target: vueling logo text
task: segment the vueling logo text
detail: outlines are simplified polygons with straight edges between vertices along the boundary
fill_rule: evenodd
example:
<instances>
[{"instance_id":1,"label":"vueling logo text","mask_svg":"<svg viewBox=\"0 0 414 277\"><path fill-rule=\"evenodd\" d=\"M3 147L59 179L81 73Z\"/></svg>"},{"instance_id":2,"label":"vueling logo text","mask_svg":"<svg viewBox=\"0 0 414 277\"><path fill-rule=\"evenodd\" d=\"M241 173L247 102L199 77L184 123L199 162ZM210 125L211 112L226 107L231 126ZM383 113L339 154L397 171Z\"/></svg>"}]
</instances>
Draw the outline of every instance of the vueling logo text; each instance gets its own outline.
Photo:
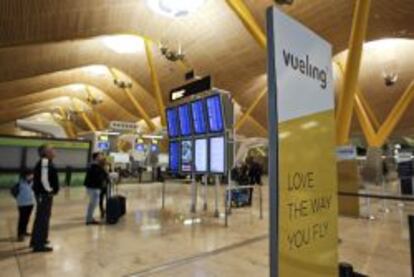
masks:
<instances>
[{"instance_id":1,"label":"vueling logo text","mask_svg":"<svg viewBox=\"0 0 414 277\"><path fill-rule=\"evenodd\" d=\"M325 70L321 69L316 66L311 64L309 60L309 56L307 54L305 58L305 59L300 58L291 53L286 51L287 50L283 50L283 56L285 64L288 68L290 66L293 70L297 70L304 75L309 77L320 82L320 88L325 89L327 85L327 73Z\"/></svg>"}]
</instances>

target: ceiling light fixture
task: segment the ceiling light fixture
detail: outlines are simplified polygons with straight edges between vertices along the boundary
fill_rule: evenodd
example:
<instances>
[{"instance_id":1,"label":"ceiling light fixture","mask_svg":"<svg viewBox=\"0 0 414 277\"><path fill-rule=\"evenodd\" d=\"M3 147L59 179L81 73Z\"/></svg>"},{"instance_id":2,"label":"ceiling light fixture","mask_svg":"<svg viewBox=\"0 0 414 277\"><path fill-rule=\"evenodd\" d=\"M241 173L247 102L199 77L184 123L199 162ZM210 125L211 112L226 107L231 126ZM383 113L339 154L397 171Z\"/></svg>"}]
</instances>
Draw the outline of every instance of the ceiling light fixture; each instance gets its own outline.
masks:
<instances>
[{"instance_id":1,"label":"ceiling light fixture","mask_svg":"<svg viewBox=\"0 0 414 277\"><path fill-rule=\"evenodd\" d=\"M83 71L88 74L96 76L102 76L108 73L108 71L107 67L100 65L90 65L92 66L87 66L83 68Z\"/></svg>"},{"instance_id":2,"label":"ceiling light fixture","mask_svg":"<svg viewBox=\"0 0 414 277\"><path fill-rule=\"evenodd\" d=\"M82 91L86 88L85 87L83 84L72 84L74 85L69 85L69 88L70 90L78 92L78 91Z\"/></svg>"},{"instance_id":3,"label":"ceiling light fixture","mask_svg":"<svg viewBox=\"0 0 414 277\"><path fill-rule=\"evenodd\" d=\"M102 37L102 43L107 47L113 51L119 54L131 54L136 53L143 50L144 48L143 40L141 37L132 35L116 35L112 36L106 36Z\"/></svg>"},{"instance_id":4,"label":"ceiling light fixture","mask_svg":"<svg viewBox=\"0 0 414 277\"><path fill-rule=\"evenodd\" d=\"M202 6L205 2L205 0L147 0L147 3L150 8L156 12L166 16L175 18L180 17L186 16L195 11Z\"/></svg>"}]
</instances>

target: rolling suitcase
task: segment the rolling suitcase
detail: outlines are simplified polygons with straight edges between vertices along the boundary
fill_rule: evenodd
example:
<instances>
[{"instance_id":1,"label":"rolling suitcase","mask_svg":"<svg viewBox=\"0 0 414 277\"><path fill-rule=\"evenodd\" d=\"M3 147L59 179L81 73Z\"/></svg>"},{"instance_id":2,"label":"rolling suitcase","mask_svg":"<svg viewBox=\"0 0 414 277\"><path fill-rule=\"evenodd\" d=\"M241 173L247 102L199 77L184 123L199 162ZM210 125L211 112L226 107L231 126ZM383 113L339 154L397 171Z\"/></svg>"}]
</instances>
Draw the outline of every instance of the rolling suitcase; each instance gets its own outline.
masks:
<instances>
[{"instance_id":1,"label":"rolling suitcase","mask_svg":"<svg viewBox=\"0 0 414 277\"><path fill-rule=\"evenodd\" d=\"M112 195L113 188L112 184L108 184L108 190L106 214L106 220L108 224L116 224L121 216L125 214L126 212L126 197L119 195Z\"/></svg>"}]
</instances>

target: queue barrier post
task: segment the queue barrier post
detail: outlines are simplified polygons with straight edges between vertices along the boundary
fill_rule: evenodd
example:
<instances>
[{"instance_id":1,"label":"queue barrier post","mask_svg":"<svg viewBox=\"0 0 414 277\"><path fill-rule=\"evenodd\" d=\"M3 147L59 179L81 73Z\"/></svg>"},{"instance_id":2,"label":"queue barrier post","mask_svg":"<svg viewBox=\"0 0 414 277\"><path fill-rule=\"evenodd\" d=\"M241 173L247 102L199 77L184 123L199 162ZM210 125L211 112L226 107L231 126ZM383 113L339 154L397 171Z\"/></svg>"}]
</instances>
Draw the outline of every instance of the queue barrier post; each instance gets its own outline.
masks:
<instances>
[{"instance_id":1,"label":"queue barrier post","mask_svg":"<svg viewBox=\"0 0 414 277\"><path fill-rule=\"evenodd\" d=\"M408 218L409 235L410 243L410 252L411 264L411 268L412 276L414 276L414 215L409 215Z\"/></svg>"},{"instance_id":2,"label":"queue barrier post","mask_svg":"<svg viewBox=\"0 0 414 277\"><path fill-rule=\"evenodd\" d=\"M207 183L208 179L207 175L205 175L202 177L204 181L203 192L203 199L204 201L203 206L203 210L206 211L208 210L207 197Z\"/></svg>"},{"instance_id":3,"label":"queue barrier post","mask_svg":"<svg viewBox=\"0 0 414 277\"><path fill-rule=\"evenodd\" d=\"M165 207L165 196L166 184L164 179L162 182L162 209L166 208Z\"/></svg>"},{"instance_id":4,"label":"queue barrier post","mask_svg":"<svg viewBox=\"0 0 414 277\"><path fill-rule=\"evenodd\" d=\"M385 213L389 213L390 211L390 210L387 205L387 201L388 200L384 199L382 201L382 207L381 211ZM385 196L386 192L386 183L385 176L383 175L381 176L382 188L382 192Z\"/></svg>"},{"instance_id":5,"label":"queue barrier post","mask_svg":"<svg viewBox=\"0 0 414 277\"><path fill-rule=\"evenodd\" d=\"M263 219L263 199L262 190L262 186L260 183L259 188L259 215L260 219Z\"/></svg>"},{"instance_id":6,"label":"queue barrier post","mask_svg":"<svg viewBox=\"0 0 414 277\"><path fill-rule=\"evenodd\" d=\"M220 179L218 175L216 175L215 178L215 208L214 217L218 218L219 216L219 201L218 197L219 195L219 191L218 193L220 183Z\"/></svg>"},{"instance_id":7,"label":"queue barrier post","mask_svg":"<svg viewBox=\"0 0 414 277\"><path fill-rule=\"evenodd\" d=\"M190 212L192 213L196 213L197 201L197 184L195 179L195 175L193 172L192 177L192 183L191 187L192 191L192 200Z\"/></svg>"}]
</instances>

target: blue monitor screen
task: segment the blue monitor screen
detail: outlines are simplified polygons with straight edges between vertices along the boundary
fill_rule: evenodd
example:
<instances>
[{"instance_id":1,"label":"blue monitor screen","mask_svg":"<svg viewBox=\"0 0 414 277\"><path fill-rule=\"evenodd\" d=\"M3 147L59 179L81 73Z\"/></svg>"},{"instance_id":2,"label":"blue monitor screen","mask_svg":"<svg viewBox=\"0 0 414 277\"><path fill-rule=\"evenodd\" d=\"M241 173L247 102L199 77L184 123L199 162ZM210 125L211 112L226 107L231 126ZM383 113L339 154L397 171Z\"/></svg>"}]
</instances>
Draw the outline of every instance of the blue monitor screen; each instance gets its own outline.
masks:
<instances>
[{"instance_id":1,"label":"blue monitor screen","mask_svg":"<svg viewBox=\"0 0 414 277\"><path fill-rule=\"evenodd\" d=\"M223 132L224 130L224 123L222 111L220 95L215 95L210 97L206 98L207 112L208 116L209 130L212 132Z\"/></svg>"},{"instance_id":2,"label":"blue monitor screen","mask_svg":"<svg viewBox=\"0 0 414 277\"><path fill-rule=\"evenodd\" d=\"M144 144L140 143L141 144L136 144L135 146L135 150L138 152L145 152L145 148Z\"/></svg>"},{"instance_id":3,"label":"blue monitor screen","mask_svg":"<svg viewBox=\"0 0 414 277\"><path fill-rule=\"evenodd\" d=\"M207 126L205 115L205 108L204 104L202 100L198 100L196 101L191 103L191 107L193 120L194 133L198 135L201 134L205 134L207 130Z\"/></svg>"},{"instance_id":4,"label":"blue monitor screen","mask_svg":"<svg viewBox=\"0 0 414 277\"><path fill-rule=\"evenodd\" d=\"M179 146L179 142L170 142L169 147L169 167L172 172L178 172L180 168L179 167L180 155Z\"/></svg>"},{"instance_id":5,"label":"blue monitor screen","mask_svg":"<svg viewBox=\"0 0 414 277\"><path fill-rule=\"evenodd\" d=\"M107 141L98 141L97 146L98 149L101 150L109 150L110 146L110 143Z\"/></svg>"},{"instance_id":6,"label":"blue monitor screen","mask_svg":"<svg viewBox=\"0 0 414 277\"><path fill-rule=\"evenodd\" d=\"M159 149L157 144L152 144L150 150L151 148L151 152L158 152L158 148Z\"/></svg>"},{"instance_id":7,"label":"blue monitor screen","mask_svg":"<svg viewBox=\"0 0 414 277\"><path fill-rule=\"evenodd\" d=\"M167 125L169 137L175 137L179 136L178 118L177 109L175 108L168 108L166 112L167 118Z\"/></svg>"},{"instance_id":8,"label":"blue monitor screen","mask_svg":"<svg viewBox=\"0 0 414 277\"><path fill-rule=\"evenodd\" d=\"M178 111L180 124L181 135L184 136L189 136L192 134L191 129L191 121L190 106L187 104L185 104L178 107Z\"/></svg>"}]
</instances>

